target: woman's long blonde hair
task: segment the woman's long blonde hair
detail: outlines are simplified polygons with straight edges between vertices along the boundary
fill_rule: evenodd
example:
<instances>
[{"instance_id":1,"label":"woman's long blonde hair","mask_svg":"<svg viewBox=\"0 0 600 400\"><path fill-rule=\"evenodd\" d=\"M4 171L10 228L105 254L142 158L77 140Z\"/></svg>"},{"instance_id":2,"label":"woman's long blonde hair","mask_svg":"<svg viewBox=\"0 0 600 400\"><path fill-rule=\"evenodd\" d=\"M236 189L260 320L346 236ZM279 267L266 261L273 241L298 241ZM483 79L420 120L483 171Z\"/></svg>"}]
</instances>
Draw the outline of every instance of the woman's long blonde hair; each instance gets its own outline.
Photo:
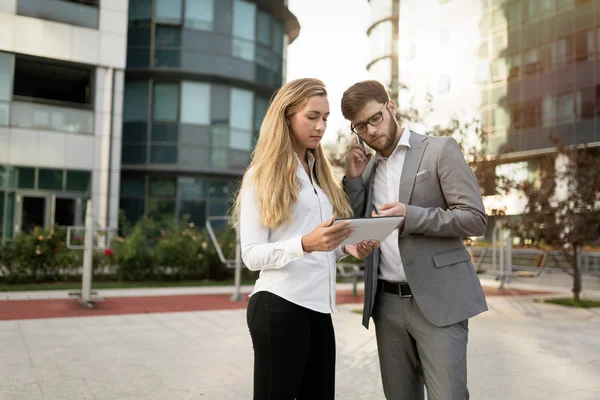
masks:
<instances>
[{"instance_id":1,"label":"woman's long blonde hair","mask_svg":"<svg viewBox=\"0 0 600 400\"><path fill-rule=\"evenodd\" d=\"M241 193L247 185L253 185L256 191L260 214L261 226L268 228L276 228L289 221L293 206L299 198L299 184L297 174L298 163L294 153L295 138L286 121L302 109L313 96L327 96L325 86L320 80L309 78L292 80L281 87L272 99L260 129L260 135L248 169L252 169L252 174L244 178L233 209L234 222L238 223L241 203ZM332 204L336 218L350 217L352 213L348 199L332 172L331 166L324 153L321 144L312 152L315 159L315 170L316 180Z\"/></svg>"}]
</instances>

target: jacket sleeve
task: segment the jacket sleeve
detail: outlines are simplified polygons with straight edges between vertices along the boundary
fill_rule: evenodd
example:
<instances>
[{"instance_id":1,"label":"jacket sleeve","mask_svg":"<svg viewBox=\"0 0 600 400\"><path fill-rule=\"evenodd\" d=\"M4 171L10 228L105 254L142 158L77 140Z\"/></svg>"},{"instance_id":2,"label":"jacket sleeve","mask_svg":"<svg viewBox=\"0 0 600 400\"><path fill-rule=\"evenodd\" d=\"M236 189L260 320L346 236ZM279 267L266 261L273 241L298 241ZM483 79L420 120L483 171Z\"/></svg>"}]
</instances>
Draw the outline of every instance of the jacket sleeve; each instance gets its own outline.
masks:
<instances>
[{"instance_id":1,"label":"jacket sleeve","mask_svg":"<svg viewBox=\"0 0 600 400\"><path fill-rule=\"evenodd\" d=\"M439 151L437 167L441 189L446 201L447 209L430 207L426 208L415 205L406 205L405 225L402 233L402 237L413 235L456 237L480 236L484 234L487 226L487 218L476 178L473 172L466 162L455 139L450 137L445 140Z\"/></svg>"},{"instance_id":2,"label":"jacket sleeve","mask_svg":"<svg viewBox=\"0 0 600 400\"><path fill-rule=\"evenodd\" d=\"M366 192L363 181L363 177L361 176L349 180L344 177L343 184L344 190L348 196L353 213L354 217L360 217L364 215L365 209L366 196Z\"/></svg>"},{"instance_id":3,"label":"jacket sleeve","mask_svg":"<svg viewBox=\"0 0 600 400\"><path fill-rule=\"evenodd\" d=\"M304 253L301 240L303 236L299 235L290 239L277 242L269 242L270 235L268 228L262 226L260 220L260 213L257 201L256 192L252 184L242 186L242 191L240 215L240 239L242 260L249 270L256 271L266 269L276 269L281 268L293 261L297 260L303 257Z\"/></svg>"}]
</instances>

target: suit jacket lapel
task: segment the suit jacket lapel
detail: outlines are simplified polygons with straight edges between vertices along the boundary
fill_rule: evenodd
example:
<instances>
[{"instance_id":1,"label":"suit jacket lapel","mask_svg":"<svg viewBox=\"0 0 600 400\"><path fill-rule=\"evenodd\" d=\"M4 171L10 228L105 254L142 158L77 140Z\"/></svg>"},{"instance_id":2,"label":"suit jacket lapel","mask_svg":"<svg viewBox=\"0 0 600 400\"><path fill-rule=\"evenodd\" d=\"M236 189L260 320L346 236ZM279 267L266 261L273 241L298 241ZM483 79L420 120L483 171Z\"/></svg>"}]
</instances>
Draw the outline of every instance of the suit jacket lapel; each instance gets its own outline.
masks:
<instances>
[{"instance_id":1,"label":"suit jacket lapel","mask_svg":"<svg viewBox=\"0 0 600 400\"><path fill-rule=\"evenodd\" d=\"M409 204L418 168L421 162L427 143L427 137L411 131L410 143L411 147L406 152L399 188L399 202L405 204Z\"/></svg>"}]
</instances>

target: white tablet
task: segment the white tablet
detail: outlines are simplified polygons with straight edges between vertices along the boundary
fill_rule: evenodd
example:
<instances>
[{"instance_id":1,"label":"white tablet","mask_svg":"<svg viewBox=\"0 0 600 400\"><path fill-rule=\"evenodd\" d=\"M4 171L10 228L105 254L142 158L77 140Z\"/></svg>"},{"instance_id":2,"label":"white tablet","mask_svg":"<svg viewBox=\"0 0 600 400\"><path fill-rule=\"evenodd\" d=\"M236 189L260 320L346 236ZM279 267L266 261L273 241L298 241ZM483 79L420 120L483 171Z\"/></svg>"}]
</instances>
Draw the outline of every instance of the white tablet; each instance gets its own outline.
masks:
<instances>
[{"instance_id":1,"label":"white tablet","mask_svg":"<svg viewBox=\"0 0 600 400\"><path fill-rule=\"evenodd\" d=\"M336 219L333 224L334 225L349 220L351 221L350 227L353 227L355 230L351 236L342 242L342 244L356 244L366 240L367 241L373 240L381 242L395 230L404 218L403 216L394 216L390 217L382 217L360 218Z\"/></svg>"}]
</instances>

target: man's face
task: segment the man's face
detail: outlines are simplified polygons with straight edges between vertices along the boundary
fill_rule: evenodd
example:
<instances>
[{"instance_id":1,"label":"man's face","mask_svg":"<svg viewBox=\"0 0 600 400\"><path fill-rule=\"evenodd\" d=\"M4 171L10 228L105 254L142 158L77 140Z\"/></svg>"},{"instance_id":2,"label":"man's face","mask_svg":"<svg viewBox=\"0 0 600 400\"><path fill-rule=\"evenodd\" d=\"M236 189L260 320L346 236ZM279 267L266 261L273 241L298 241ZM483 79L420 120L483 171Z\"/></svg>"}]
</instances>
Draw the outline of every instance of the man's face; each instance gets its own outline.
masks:
<instances>
[{"instance_id":1,"label":"man's face","mask_svg":"<svg viewBox=\"0 0 600 400\"><path fill-rule=\"evenodd\" d=\"M395 112L395 105L391 100L384 104L371 100L363 107L351 121L352 125L361 139L373 149L381 153L387 153L395 143L397 132L397 124L393 115Z\"/></svg>"}]
</instances>

